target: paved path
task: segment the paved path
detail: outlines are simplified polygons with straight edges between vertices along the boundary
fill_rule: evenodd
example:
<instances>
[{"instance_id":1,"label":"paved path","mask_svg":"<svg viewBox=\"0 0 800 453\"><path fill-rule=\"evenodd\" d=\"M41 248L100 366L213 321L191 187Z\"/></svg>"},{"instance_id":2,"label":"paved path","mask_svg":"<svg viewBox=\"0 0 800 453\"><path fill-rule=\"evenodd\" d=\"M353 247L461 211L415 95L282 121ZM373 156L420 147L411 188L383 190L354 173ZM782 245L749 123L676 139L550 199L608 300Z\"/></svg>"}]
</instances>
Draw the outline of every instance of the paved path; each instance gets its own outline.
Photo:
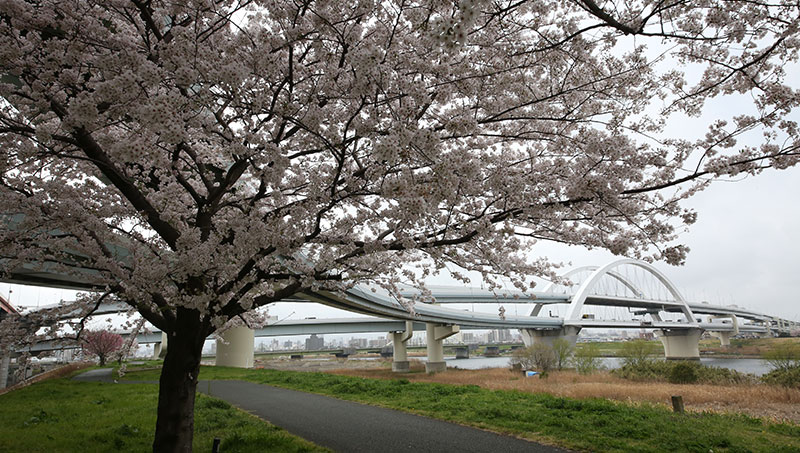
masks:
<instances>
[{"instance_id":1,"label":"paved path","mask_svg":"<svg viewBox=\"0 0 800 453\"><path fill-rule=\"evenodd\" d=\"M73 377L73 380L89 382L113 382L112 374L113 370L112 368L100 368L98 369L90 370L82 373Z\"/></svg>"},{"instance_id":2,"label":"paved path","mask_svg":"<svg viewBox=\"0 0 800 453\"><path fill-rule=\"evenodd\" d=\"M217 397L285 429L291 433L338 452L379 452L383 453L404 452L518 452L566 452L564 450L490 432L398 411L346 401L324 396L241 381L199 381L198 391ZM110 370L94 370L81 376L82 380L111 381Z\"/></svg>"}]
</instances>

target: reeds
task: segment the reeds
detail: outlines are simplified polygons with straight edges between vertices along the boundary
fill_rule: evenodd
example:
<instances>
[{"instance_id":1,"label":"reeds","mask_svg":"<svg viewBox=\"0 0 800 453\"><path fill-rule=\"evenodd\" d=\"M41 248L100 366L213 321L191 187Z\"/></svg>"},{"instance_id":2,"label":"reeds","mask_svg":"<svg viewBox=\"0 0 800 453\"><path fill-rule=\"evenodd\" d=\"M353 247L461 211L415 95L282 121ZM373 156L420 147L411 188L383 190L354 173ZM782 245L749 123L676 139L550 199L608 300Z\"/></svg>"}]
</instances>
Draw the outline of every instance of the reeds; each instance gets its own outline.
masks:
<instances>
[{"instance_id":1,"label":"reeds","mask_svg":"<svg viewBox=\"0 0 800 453\"><path fill-rule=\"evenodd\" d=\"M586 376L569 371L551 372L547 379L528 378L504 368L468 370L453 369L433 375L417 372L400 375L384 370L337 370L333 373L372 378L392 379L400 377L413 381L442 383L457 385L476 385L490 389L543 393L572 398L601 398L634 403L644 402L667 405L672 395L682 395L687 410L743 413L748 415L786 421L800 422L800 390L761 384L712 385L702 384L674 384L659 382L635 382L616 377L605 371ZM412 365L412 371L423 369L421 364Z\"/></svg>"}]
</instances>

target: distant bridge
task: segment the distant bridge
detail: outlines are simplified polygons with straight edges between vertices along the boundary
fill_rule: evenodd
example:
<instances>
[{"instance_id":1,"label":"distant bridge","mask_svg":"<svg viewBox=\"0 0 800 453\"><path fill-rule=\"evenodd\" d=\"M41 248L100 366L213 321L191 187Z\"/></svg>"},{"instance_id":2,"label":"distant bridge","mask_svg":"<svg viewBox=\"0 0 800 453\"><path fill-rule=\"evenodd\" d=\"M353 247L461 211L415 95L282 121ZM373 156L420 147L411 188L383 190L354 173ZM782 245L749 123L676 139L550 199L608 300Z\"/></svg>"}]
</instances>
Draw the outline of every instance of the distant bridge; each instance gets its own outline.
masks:
<instances>
[{"instance_id":1,"label":"distant bridge","mask_svg":"<svg viewBox=\"0 0 800 453\"><path fill-rule=\"evenodd\" d=\"M443 368L442 340L462 329L483 329L512 328L521 330L526 344L564 338L574 343L581 329L590 328L653 330L664 345L667 358L699 358L698 340L704 331L709 331L727 345L731 336L742 333L766 335L789 332L798 328L797 322L738 307L687 301L669 279L649 263L623 258L600 267L581 267L563 274L561 283L554 283L537 292L523 292L516 290L491 291L467 287L429 287L433 296L431 303L416 303L413 314L382 289L357 286L343 293L319 291L299 293L286 302L316 302L354 312L378 317L343 320L308 319L271 325L257 331L244 328L231 329L223 334L224 340L218 344L218 363L235 366L252 365L253 337L289 335L384 331L392 333L395 350L395 370L407 369L405 346L413 331L425 329L427 333L429 372ZM79 278L41 269L24 268L8 271L5 281L77 289L91 289L91 273L87 271ZM455 304L502 303L533 304L530 315L495 314L453 309L442 305ZM627 309L628 319L602 319L595 312L596 307L619 307ZM564 316L540 316L544 307L565 308ZM128 310L127 306L109 304L98 309L97 314ZM160 332L140 337L140 343L153 342L160 344ZM405 297L419 296L411 291Z\"/></svg>"}]
</instances>

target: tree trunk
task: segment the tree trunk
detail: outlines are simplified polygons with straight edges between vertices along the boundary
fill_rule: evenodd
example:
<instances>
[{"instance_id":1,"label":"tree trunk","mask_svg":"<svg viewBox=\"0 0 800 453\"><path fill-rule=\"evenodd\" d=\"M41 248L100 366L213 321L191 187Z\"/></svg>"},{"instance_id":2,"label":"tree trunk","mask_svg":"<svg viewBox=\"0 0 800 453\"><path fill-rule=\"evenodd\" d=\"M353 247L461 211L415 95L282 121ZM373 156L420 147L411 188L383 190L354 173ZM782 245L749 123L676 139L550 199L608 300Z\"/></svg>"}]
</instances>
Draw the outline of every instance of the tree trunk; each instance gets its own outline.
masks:
<instances>
[{"instance_id":1,"label":"tree trunk","mask_svg":"<svg viewBox=\"0 0 800 453\"><path fill-rule=\"evenodd\" d=\"M197 383L202 349L205 338L202 331L199 313L193 310L178 309L176 319L174 332L169 334L169 344L163 365L159 383L159 394L156 429L153 447L154 452L168 452L172 453L192 451L195 394Z\"/></svg>"}]
</instances>

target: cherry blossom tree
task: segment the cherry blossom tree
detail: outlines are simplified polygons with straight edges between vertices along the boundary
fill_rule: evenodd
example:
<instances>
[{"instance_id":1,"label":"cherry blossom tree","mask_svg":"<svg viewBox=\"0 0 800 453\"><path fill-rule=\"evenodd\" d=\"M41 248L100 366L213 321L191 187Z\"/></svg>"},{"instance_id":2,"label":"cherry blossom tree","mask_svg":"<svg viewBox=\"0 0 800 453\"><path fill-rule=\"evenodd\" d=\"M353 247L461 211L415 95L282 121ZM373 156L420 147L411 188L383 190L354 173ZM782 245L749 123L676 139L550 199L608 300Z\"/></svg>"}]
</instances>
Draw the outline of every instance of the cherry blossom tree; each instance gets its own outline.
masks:
<instances>
[{"instance_id":1,"label":"cherry blossom tree","mask_svg":"<svg viewBox=\"0 0 800 453\"><path fill-rule=\"evenodd\" d=\"M69 273L125 303L170 337L161 377L154 451L185 451L191 448L195 391L203 341L220 326L246 312L303 291L341 291L360 282L395 289L398 282L416 283L445 268L480 272L489 285L503 277L526 289L529 275L552 276L552 264L534 254L537 240L605 248L616 254L681 264L687 252L675 235L696 217L680 203L714 179L795 165L798 160L798 125L791 119L800 98L785 73L798 56L798 5L789 2L636 0L627 2L606 0L388 0L384 1L280 0L250 1L176 0L6 0L0 3L0 207L4 217L0 240L5 271L24 264ZM670 117L697 121L714 98L736 101L737 111L714 120L699 140L665 134ZM89 314L97 302L84 300L83 311Z\"/></svg>"},{"instance_id":2,"label":"cherry blossom tree","mask_svg":"<svg viewBox=\"0 0 800 453\"><path fill-rule=\"evenodd\" d=\"M85 330L81 337L81 346L84 352L97 357L100 365L105 365L107 359L122 348L124 342L122 336L106 330Z\"/></svg>"}]
</instances>

